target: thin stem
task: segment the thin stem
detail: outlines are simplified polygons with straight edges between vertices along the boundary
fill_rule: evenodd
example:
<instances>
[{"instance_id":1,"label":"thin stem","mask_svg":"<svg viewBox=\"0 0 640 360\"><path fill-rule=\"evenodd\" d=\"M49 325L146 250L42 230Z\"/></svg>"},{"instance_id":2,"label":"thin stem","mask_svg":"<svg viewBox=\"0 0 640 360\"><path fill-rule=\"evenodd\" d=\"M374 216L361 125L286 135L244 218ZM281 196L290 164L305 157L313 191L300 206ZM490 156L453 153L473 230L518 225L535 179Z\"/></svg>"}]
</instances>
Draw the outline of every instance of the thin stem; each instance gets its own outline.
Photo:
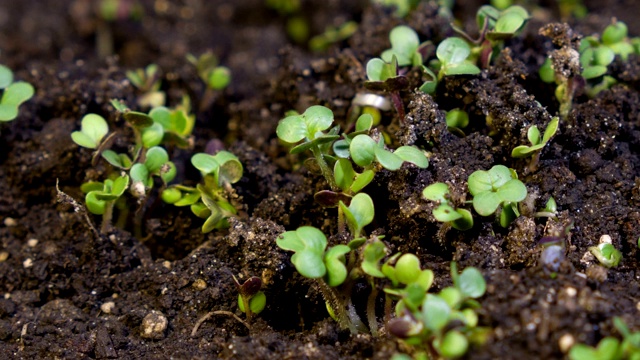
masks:
<instances>
[{"instance_id":1,"label":"thin stem","mask_svg":"<svg viewBox=\"0 0 640 360\"><path fill-rule=\"evenodd\" d=\"M369 295L367 305L367 318L371 335L375 337L378 336L378 324L376 316L375 308L375 304L378 293L378 290L373 281L371 283L371 292Z\"/></svg>"},{"instance_id":2,"label":"thin stem","mask_svg":"<svg viewBox=\"0 0 640 360\"><path fill-rule=\"evenodd\" d=\"M344 212L342 208L342 206L338 206L338 234L340 234L344 233L345 229L345 217Z\"/></svg>"},{"instance_id":3,"label":"thin stem","mask_svg":"<svg viewBox=\"0 0 640 360\"><path fill-rule=\"evenodd\" d=\"M320 168L323 175L327 181L332 191L338 191L339 189L334 179L332 170L330 169L323 156L320 150L317 146L311 146L311 150Z\"/></svg>"},{"instance_id":4,"label":"thin stem","mask_svg":"<svg viewBox=\"0 0 640 360\"><path fill-rule=\"evenodd\" d=\"M102 234L106 234L108 230L111 225L111 222L113 214L114 201L107 201L105 205L105 211L103 215L102 214L101 232Z\"/></svg>"},{"instance_id":5,"label":"thin stem","mask_svg":"<svg viewBox=\"0 0 640 360\"><path fill-rule=\"evenodd\" d=\"M328 286L324 280L318 278L318 282L322 294L329 307L332 309L338 323L341 328L348 328L353 335L362 332L366 332L366 328L358 316L354 306L351 302L350 295L345 298L337 294L335 289ZM349 290L350 290L352 286L348 286L345 290L345 294L350 294Z\"/></svg>"},{"instance_id":6,"label":"thin stem","mask_svg":"<svg viewBox=\"0 0 640 360\"><path fill-rule=\"evenodd\" d=\"M404 105L402 99L401 99L399 91L395 91L390 93L392 101L392 102L398 114L401 123L404 123L405 117Z\"/></svg>"},{"instance_id":7,"label":"thin stem","mask_svg":"<svg viewBox=\"0 0 640 360\"><path fill-rule=\"evenodd\" d=\"M247 296L241 295L241 297L245 311L246 316L247 320L247 323L251 323L253 313L252 312L249 305L250 303L249 299L250 300Z\"/></svg>"},{"instance_id":8,"label":"thin stem","mask_svg":"<svg viewBox=\"0 0 640 360\"><path fill-rule=\"evenodd\" d=\"M213 315L224 315L232 317L244 325L248 330L252 330L251 329L250 325L233 313L228 311L218 310L220 311L212 311L206 314L197 321L194 326L191 333L191 337L195 337L196 334L200 326Z\"/></svg>"}]
</instances>

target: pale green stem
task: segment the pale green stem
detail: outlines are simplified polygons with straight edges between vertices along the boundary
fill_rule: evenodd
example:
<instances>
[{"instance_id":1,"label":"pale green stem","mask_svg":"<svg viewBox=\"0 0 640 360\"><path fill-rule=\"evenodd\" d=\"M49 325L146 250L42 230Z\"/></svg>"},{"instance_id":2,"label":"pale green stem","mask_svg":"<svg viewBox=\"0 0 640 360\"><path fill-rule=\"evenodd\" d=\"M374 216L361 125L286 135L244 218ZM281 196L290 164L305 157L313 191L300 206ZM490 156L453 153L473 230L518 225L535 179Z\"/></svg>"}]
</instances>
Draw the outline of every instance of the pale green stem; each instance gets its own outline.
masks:
<instances>
[{"instance_id":1,"label":"pale green stem","mask_svg":"<svg viewBox=\"0 0 640 360\"><path fill-rule=\"evenodd\" d=\"M320 168L323 175L327 181L332 191L338 191L339 189L334 179L332 170L330 169L318 147L314 145L311 150Z\"/></svg>"},{"instance_id":2,"label":"pale green stem","mask_svg":"<svg viewBox=\"0 0 640 360\"><path fill-rule=\"evenodd\" d=\"M101 233L106 234L111 224L111 222L113 214L113 207L115 202L113 201L107 201L105 207L105 211L103 215L102 216Z\"/></svg>"}]
</instances>

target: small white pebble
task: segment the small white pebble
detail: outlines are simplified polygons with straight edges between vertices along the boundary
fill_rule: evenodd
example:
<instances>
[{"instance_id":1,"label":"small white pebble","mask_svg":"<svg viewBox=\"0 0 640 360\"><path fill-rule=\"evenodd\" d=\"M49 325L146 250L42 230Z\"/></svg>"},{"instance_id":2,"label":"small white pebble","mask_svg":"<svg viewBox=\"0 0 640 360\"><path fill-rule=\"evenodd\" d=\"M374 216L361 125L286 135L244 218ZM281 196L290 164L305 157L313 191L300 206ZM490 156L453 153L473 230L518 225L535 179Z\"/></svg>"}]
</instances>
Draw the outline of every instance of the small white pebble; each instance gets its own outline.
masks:
<instances>
[{"instance_id":1,"label":"small white pebble","mask_svg":"<svg viewBox=\"0 0 640 360\"><path fill-rule=\"evenodd\" d=\"M29 258L27 258L27 259L23 261L23 267L25 268L29 268L33 266L33 260Z\"/></svg>"},{"instance_id":2,"label":"small white pebble","mask_svg":"<svg viewBox=\"0 0 640 360\"><path fill-rule=\"evenodd\" d=\"M565 335L561 336L558 342L560 350L564 353L567 353L575 343L575 338L570 334L563 334Z\"/></svg>"},{"instance_id":3,"label":"small white pebble","mask_svg":"<svg viewBox=\"0 0 640 360\"><path fill-rule=\"evenodd\" d=\"M172 267L171 262L167 260L164 260L162 264L165 268L170 270Z\"/></svg>"},{"instance_id":4,"label":"small white pebble","mask_svg":"<svg viewBox=\"0 0 640 360\"><path fill-rule=\"evenodd\" d=\"M115 303L113 301L109 301L104 303L100 306L101 311L107 314L111 314L112 312L115 307Z\"/></svg>"},{"instance_id":5,"label":"small white pebble","mask_svg":"<svg viewBox=\"0 0 640 360\"><path fill-rule=\"evenodd\" d=\"M28 246L33 248L34 247L38 244L38 239L29 239L27 243Z\"/></svg>"},{"instance_id":6,"label":"small white pebble","mask_svg":"<svg viewBox=\"0 0 640 360\"><path fill-rule=\"evenodd\" d=\"M605 234L600 237L599 242L601 244L605 243L610 244L612 244L612 240L610 236Z\"/></svg>"},{"instance_id":7,"label":"small white pebble","mask_svg":"<svg viewBox=\"0 0 640 360\"><path fill-rule=\"evenodd\" d=\"M13 227L17 225L17 221L14 219L10 217L6 217L4 221L4 225L7 227Z\"/></svg>"},{"instance_id":8,"label":"small white pebble","mask_svg":"<svg viewBox=\"0 0 640 360\"><path fill-rule=\"evenodd\" d=\"M566 290L566 294L570 297L575 297L577 295L577 291L576 289L572 287L568 287Z\"/></svg>"}]
</instances>

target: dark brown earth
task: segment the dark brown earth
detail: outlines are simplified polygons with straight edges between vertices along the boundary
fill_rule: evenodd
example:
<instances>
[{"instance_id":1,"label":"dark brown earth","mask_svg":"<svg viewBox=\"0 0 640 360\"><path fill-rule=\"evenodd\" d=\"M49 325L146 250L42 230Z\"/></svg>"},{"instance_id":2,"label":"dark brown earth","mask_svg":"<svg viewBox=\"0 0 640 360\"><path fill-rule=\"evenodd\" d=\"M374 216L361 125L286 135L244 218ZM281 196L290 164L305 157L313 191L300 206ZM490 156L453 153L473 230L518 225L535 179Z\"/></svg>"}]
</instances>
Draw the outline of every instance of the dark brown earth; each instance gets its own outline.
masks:
<instances>
[{"instance_id":1,"label":"dark brown earth","mask_svg":"<svg viewBox=\"0 0 640 360\"><path fill-rule=\"evenodd\" d=\"M0 5L0 62L15 70L16 76L35 85L36 97L21 107L19 119L0 125L0 340L0 358L89 358L386 359L404 347L390 336L350 335L330 320L316 284L297 275L287 254L274 245L279 233L310 224L334 234L333 211L315 205L312 194L326 187L319 176L305 170L278 142L274 130L285 111L320 104L330 107L341 125L355 94L363 89L365 62L388 47L387 33L396 25L408 23L424 38L438 42L452 33L447 21L437 16L437 6L426 2L404 21L364 1L304 1L303 12L314 35L350 19L361 24L353 37L318 55L290 42L284 29L284 16L264 6L264 0L221 0L141 1L146 12L142 21L122 20L112 25L116 55L101 61L95 54L95 17L89 0L1 0ZM631 329L640 329L639 249L640 214L640 59L616 60L609 73L624 83L591 99L580 95L555 138L542 152L538 169L523 176L528 161L510 158L511 148L526 142L526 129L533 124L544 126L558 109L553 86L540 82L537 72L552 41L537 35L540 26L560 18L554 6L536 9L526 34L512 41L495 65L478 76L449 78L439 85L436 99L410 90L402 93L408 116L401 124L392 112L384 113L382 124L398 144L417 145L431 152L430 165L425 171L407 165L397 172L381 171L366 191L376 203L376 219L367 231L386 235L385 242L392 251L413 252L436 273L435 289L450 284L449 261L481 269L489 288L481 300L480 325L492 328L491 340L484 346L469 349L468 359L563 358L558 341L565 335L592 345L615 332L610 319L621 315ZM116 229L96 238L82 217L56 201L56 184L75 199L83 199L79 187L85 180L100 179L107 169L104 163L92 168L90 151L78 148L69 138L85 113L96 112L108 118L112 128L123 129L108 101L116 97L133 104L138 94L125 78L124 71L157 62L163 72L163 87L172 106L186 93L197 103L205 90L193 67L184 60L187 53L199 54L210 49L232 70L233 82L206 110L197 113L194 152L202 151L210 139L220 139L244 164L244 178L234 186L244 207L227 231L200 233L201 220L181 208L171 207L153 198L146 212L144 238L136 238L126 229ZM457 203L465 202L466 179L473 171L503 164L517 170L529 190L532 207L540 210L551 195L561 210L558 222L524 215L504 230L488 219L478 219L472 231L444 231L431 214L432 205L420 197L423 187L438 180L450 183ZM196 321L210 311L223 310L245 317L237 308L237 291L231 274L244 278L262 276L268 307L252 322L250 330L228 315L215 315L191 334ZM638 4L630 0L607 4L585 1L593 16L568 22L581 35L600 31L615 16L629 24L630 35L639 36ZM563 228L573 223L569 248L556 278L540 267L538 240L546 234L545 227ZM581 258L606 233L624 256L620 266L609 271ZM460 106L469 112L472 124L465 137L447 132L443 111ZM141 336L142 320L154 310L168 319L167 329L153 339ZM176 149L170 155L182 171L178 179L195 185L200 175L188 164L192 152ZM479 1L462 1L453 9L457 18L472 20ZM489 114L494 120L491 128L485 124Z\"/></svg>"}]
</instances>

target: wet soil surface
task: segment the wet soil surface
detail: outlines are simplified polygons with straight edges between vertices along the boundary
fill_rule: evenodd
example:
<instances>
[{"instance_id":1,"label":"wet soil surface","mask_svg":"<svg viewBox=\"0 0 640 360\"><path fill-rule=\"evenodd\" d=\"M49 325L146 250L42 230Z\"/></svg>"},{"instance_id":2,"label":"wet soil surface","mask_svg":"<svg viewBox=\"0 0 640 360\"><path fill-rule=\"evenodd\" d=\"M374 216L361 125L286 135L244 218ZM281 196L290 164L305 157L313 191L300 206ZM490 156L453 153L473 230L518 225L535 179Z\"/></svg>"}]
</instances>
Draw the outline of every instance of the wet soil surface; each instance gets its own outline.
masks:
<instances>
[{"instance_id":1,"label":"wet soil surface","mask_svg":"<svg viewBox=\"0 0 640 360\"><path fill-rule=\"evenodd\" d=\"M316 284L297 275L286 253L274 244L279 233L309 224L335 234L335 209L323 209L314 203L313 193L327 188L320 176L298 165L304 159L291 157L275 137L275 128L285 111L320 104L333 109L337 122L343 125L355 94L363 90L365 62L389 47L387 35L395 25L408 24L423 38L438 42L453 32L434 4L426 2L404 20L365 1L303 1L302 13L313 35L352 19L360 24L354 36L322 53L313 53L289 40L284 24L288 16L269 8L260 0L221 0L141 1L145 16L140 20L124 19L106 24L114 39L114 55L102 60L96 54L97 21L93 1L1 0L0 11L0 62L37 88L34 98L22 106L18 120L0 125L0 335L0 358L90 358L385 359L406 348L390 336L353 335L340 329L328 315ZM436 98L413 91L402 92L408 116L401 123L392 111L383 113L382 126L397 144L416 145L430 152L430 166L423 170L407 165L397 172L380 171L366 190L376 205L376 220L366 230L384 235L390 252L413 252L436 274L435 290L450 284L449 261L480 268L489 286L480 311L480 325L492 328L489 343L469 349L468 359L563 358L560 338L593 344L615 332L610 319L620 315L632 329L640 329L639 257L640 215L640 58L633 56L626 62L617 59L609 74L622 82L592 99L579 95L553 141L542 151L537 169L528 172L528 160L510 158L511 148L526 143L526 129L532 125L544 126L558 110L553 85L541 83L536 71L553 45L550 39L538 35L539 27L559 19L556 8L540 8L521 37L514 39L495 64L477 76L448 78L439 85ZM211 49L233 73L232 86L217 95L209 107L197 112L193 151L173 149L170 154L180 170L179 179L194 186L200 175L189 165L190 154L203 150L210 139L220 139L244 164L244 177L234 187L243 208L228 230L201 234L202 221L181 208L166 205L153 196L145 213L143 237L134 237L126 227L95 236L83 217L56 199L56 186L74 198L83 199L79 186L86 180L99 180L109 169L104 163L91 167L91 152L74 144L69 136L85 113L101 113L114 129L127 130L108 103L114 97L134 104L139 93L126 80L125 71L155 63L160 66L168 104L175 106L186 93L196 104L203 96L204 86L184 55ZM530 194L526 201L530 209L541 209L552 195L559 207L558 220L523 215L505 230L488 218L478 219L470 231L445 230L431 215L433 205L421 198L422 188L438 180L450 184L455 202L465 203L467 177L474 171L500 164L516 169ZM576 32L587 35L601 30L614 15L627 22L632 36L640 35L636 3L627 1L603 8L600 2L585 2L594 15L568 22ZM237 308L237 288L232 278L262 277L267 307L247 328L230 314L245 317ZM553 276L541 266L539 238L572 225L565 261ZM607 270L584 254L606 234L624 255L620 266ZM464 136L447 131L443 112L457 106L469 112L472 124ZM479 2L465 1L454 7L455 16L472 21ZM223 311L206 320L192 333L197 321L210 311ZM158 326L157 331L145 332L149 320Z\"/></svg>"}]
</instances>

